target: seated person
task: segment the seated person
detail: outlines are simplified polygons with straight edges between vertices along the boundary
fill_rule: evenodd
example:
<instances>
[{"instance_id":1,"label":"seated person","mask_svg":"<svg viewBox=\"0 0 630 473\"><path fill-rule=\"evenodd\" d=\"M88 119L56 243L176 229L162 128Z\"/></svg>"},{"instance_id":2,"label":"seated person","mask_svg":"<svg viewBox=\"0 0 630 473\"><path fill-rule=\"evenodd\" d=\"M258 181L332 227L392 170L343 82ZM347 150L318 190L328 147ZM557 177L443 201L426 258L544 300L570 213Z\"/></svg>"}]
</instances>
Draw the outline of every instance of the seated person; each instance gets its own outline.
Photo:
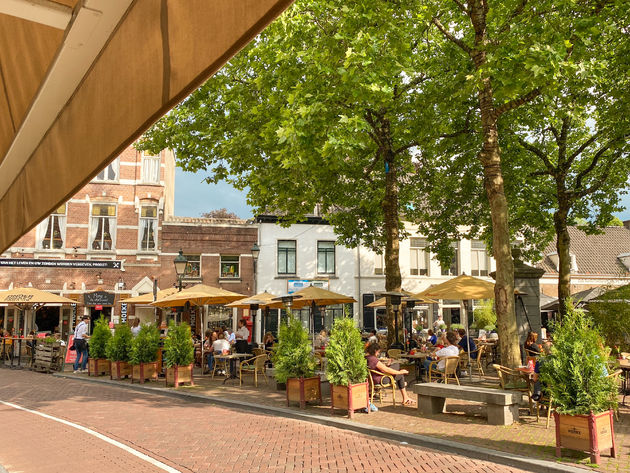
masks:
<instances>
[{"instance_id":1,"label":"seated person","mask_svg":"<svg viewBox=\"0 0 630 473\"><path fill-rule=\"evenodd\" d=\"M410 338L408 342L408 346L409 350L417 349L419 345L418 342L418 336L415 334L413 334L411 338Z\"/></svg>"},{"instance_id":2,"label":"seated person","mask_svg":"<svg viewBox=\"0 0 630 473\"><path fill-rule=\"evenodd\" d=\"M407 369L399 370L400 366L399 363L391 363L391 359L387 364L379 361L378 357L380 353L380 348L377 343L373 343L368 346L366 358L368 369L377 371L394 376L395 382L403 397L403 405L415 405L415 401L410 398L406 390L406 384L404 376L409 373ZM379 384L384 379L385 384L392 382L390 378L370 372L372 379L375 384Z\"/></svg>"},{"instance_id":3,"label":"seated person","mask_svg":"<svg viewBox=\"0 0 630 473\"><path fill-rule=\"evenodd\" d=\"M428 335L429 337L427 341L432 345L436 345L437 343L437 337L433 331L434 330L429 329L428 331Z\"/></svg>"},{"instance_id":4,"label":"seated person","mask_svg":"<svg viewBox=\"0 0 630 473\"><path fill-rule=\"evenodd\" d=\"M538 334L534 332L529 332L526 340L524 346L526 356L538 356L540 353L540 346L536 343L538 336Z\"/></svg>"},{"instance_id":5,"label":"seated person","mask_svg":"<svg viewBox=\"0 0 630 473\"><path fill-rule=\"evenodd\" d=\"M320 333L315 337L315 342L314 344L315 348L322 348L326 346L328 342L328 338L327 333L325 329L322 329Z\"/></svg>"},{"instance_id":6,"label":"seated person","mask_svg":"<svg viewBox=\"0 0 630 473\"><path fill-rule=\"evenodd\" d=\"M441 349L448 345L448 343L446 337L446 333L442 333L438 338L436 343L435 346L436 347L439 349Z\"/></svg>"},{"instance_id":7,"label":"seated person","mask_svg":"<svg viewBox=\"0 0 630 473\"><path fill-rule=\"evenodd\" d=\"M206 330L204 338L203 348L206 356L207 366L207 371L212 371L214 362L214 360L212 344L214 340L213 336L216 333L210 330Z\"/></svg>"},{"instance_id":8,"label":"seated person","mask_svg":"<svg viewBox=\"0 0 630 473\"><path fill-rule=\"evenodd\" d=\"M231 347L229 343L225 338L224 332L218 332L218 339L212 343L212 349L215 354L221 354L228 353Z\"/></svg>"},{"instance_id":9,"label":"seated person","mask_svg":"<svg viewBox=\"0 0 630 473\"><path fill-rule=\"evenodd\" d=\"M370 336L369 336L367 341L369 344L378 342L377 334L377 330L376 329L372 329L370 332Z\"/></svg>"},{"instance_id":10,"label":"seated person","mask_svg":"<svg viewBox=\"0 0 630 473\"><path fill-rule=\"evenodd\" d=\"M271 332L266 332L265 336L263 341L265 350L270 351L275 342L275 340Z\"/></svg>"},{"instance_id":11,"label":"seated person","mask_svg":"<svg viewBox=\"0 0 630 473\"><path fill-rule=\"evenodd\" d=\"M443 348L436 351L432 354L432 359L427 358L424 362L424 367L427 374L434 359L438 360L437 370L443 372L445 369L445 358L455 356L459 356L459 348L456 344L457 339L455 333L452 331L448 331L446 334L446 341L447 345Z\"/></svg>"},{"instance_id":12,"label":"seated person","mask_svg":"<svg viewBox=\"0 0 630 473\"><path fill-rule=\"evenodd\" d=\"M477 348L475 343L471 337L466 337L466 330L459 328L458 332L460 339L458 343L458 346L468 353L470 349L470 359L477 359Z\"/></svg>"}]
</instances>

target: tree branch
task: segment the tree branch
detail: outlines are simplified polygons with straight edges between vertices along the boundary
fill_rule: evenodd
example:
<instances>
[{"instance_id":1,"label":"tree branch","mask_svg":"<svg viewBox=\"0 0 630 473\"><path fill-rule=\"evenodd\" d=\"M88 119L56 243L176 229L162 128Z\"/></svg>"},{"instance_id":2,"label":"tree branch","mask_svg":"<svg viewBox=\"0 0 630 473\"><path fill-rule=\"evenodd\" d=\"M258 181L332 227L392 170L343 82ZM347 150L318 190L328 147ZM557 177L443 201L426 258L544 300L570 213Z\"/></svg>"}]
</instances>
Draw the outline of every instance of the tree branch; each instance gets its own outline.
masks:
<instances>
[{"instance_id":1,"label":"tree branch","mask_svg":"<svg viewBox=\"0 0 630 473\"><path fill-rule=\"evenodd\" d=\"M393 154L398 154L409 149L413 147L419 146L419 143L416 141L412 141L412 142L397 149L393 151L395 153Z\"/></svg>"},{"instance_id":2,"label":"tree branch","mask_svg":"<svg viewBox=\"0 0 630 473\"><path fill-rule=\"evenodd\" d=\"M597 151L588 167L581 171L576 177L576 183L575 188L577 193L584 192L579 190L582 186L582 181L597 165L600 159L606 151L608 151L612 145L627 138L628 134L623 136L616 137L610 140ZM606 168L608 169L622 153L619 152L607 163ZM608 172L603 172L602 177L604 180L607 176Z\"/></svg>"},{"instance_id":3,"label":"tree branch","mask_svg":"<svg viewBox=\"0 0 630 473\"><path fill-rule=\"evenodd\" d=\"M567 162L571 163L589 146L601 135L601 131L593 135L587 140L570 155Z\"/></svg>"},{"instance_id":4,"label":"tree branch","mask_svg":"<svg viewBox=\"0 0 630 473\"><path fill-rule=\"evenodd\" d=\"M463 3L459 0L453 0L454 2L464 14L468 15L469 14L468 10Z\"/></svg>"},{"instance_id":5,"label":"tree branch","mask_svg":"<svg viewBox=\"0 0 630 473\"><path fill-rule=\"evenodd\" d=\"M425 76L417 76L408 83L399 88L396 86L394 90L394 95L393 97L395 101L405 93L414 87L420 84L429 79L429 77Z\"/></svg>"},{"instance_id":6,"label":"tree branch","mask_svg":"<svg viewBox=\"0 0 630 473\"><path fill-rule=\"evenodd\" d=\"M594 193L601 188L606 181L607 181L609 172L616 160L622 155L622 151L617 151L606 164L602 170L600 176L592 185L587 188L580 191L576 190L581 186L581 180L579 177L576 181L576 184L574 194L577 198L582 198L586 196Z\"/></svg>"},{"instance_id":7,"label":"tree branch","mask_svg":"<svg viewBox=\"0 0 630 473\"><path fill-rule=\"evenodd\" d=\"M538 97L541 93L540 89L538 88L533 90L522 96L512 100L502 105L495 110L495 114L496 118L500 117L502 114L514 109L531 101Z\"/></svg>"},{"instance_id":8,"label":"tree branch","mask_svg":"<svg viewBox=\"0 0 630 473\"><path fill-rule=\"evenodd\" d=\"M519 136L518 139L519 143L526 149L541 159L545 165L548 174L555 177L557 170L553 165L546 154L541 150L537 147L528 142Z\"/></svg>"},{"instance_id":9,"label":"tree branch","mask_svg":"<svg viewBox=\"0 0 630 473\"><path fill-rule=\"evenodd\" d=\"M459 47L468 54L472 54L472 48L468 46L465 42L459 39L454 36L448 31L446 29L441 23L438 18L433 17L432 22L440 31L445 37L447 39Z\"/></svg>"},{"instance_id":10,"label":"tree branch","mask_svg":"<svg viewBox=\"0 0 630 473\"><path fill-rule=\"evenodd\" d=\"M522 0L520 4L512 11L498 31L500 35L505 32L510 30L513 20L522 14L529 0Z\"/></svg>"}]
</instances>

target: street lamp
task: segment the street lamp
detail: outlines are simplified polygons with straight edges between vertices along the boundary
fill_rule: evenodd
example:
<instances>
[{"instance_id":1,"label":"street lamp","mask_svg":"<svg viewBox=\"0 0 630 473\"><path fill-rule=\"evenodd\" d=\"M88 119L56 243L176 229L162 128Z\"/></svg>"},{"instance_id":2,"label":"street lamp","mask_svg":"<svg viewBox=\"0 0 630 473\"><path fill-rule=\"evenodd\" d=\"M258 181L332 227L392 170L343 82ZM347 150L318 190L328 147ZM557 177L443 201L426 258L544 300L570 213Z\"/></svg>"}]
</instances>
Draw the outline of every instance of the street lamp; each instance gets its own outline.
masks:
<instances>
[{"instance_id":1,"label":"street lamp","mask_svg":"<svg viewBox=\"0 0 630 473\"><path fill-rule=\"evenodd\" d=\"M250 300L249 305L249 310L252 317L252 332L251 337L252 345L256 346L255 329L256 331L256 318L257 312L260 306L264 302L257 300Z\"/></svg>"},{"instance_id":2,"label":"street lamp","mask_svg":"<svg viewBox=\"0 0 630 473\"><path fill-rule=\"evenodd\" d=\"M420 303L420 300L412 297L407 297L403 299L406 304L408 321L407 330L407 338L405 341L405 346L408 348L409 339L411 338L412 328L412 319L413 309L418 301Z\"/></svg>"},{"instance_id":3,"label":"street lamp","mask_svg":"<svg viewBox=\"0 0 630 473\"><path fill-rule=\"evenodd\" d=\"M255 243L254 243L250 251L252 256L253 262L253 266L254 288L254 294L258 293L257 292L257 261L259 256L260 250L259 246Z\"/></svg>"},{"instance_id":4,"label":"street lamp","mask_svg":"<svg viewBox=\"0 0 630 473\"><path fill-rule=\"evenodd\" d=\"M394 314L394 319L395 341L390 348L400 349L404 348L399 339L398 320L398 312L402 297L406 295L400 292L392 291L380 293L381 296L385 296L388 303L392 305L392 307Z\"/></svg>"},{"instance_id":5,"label":"street lamp","mask_svg":"<svg viewBox=\"0 0 630 473\"><path fill-rule=\"evenodd\" d=\"M174 259L174 264L177 277L178 281L178 291L181 292L183 285L183 276L185 272L187 264L187 258L183 255L183 251L181 248L178 255ZM182 310L179 306L177 312L178 316L178 320L177 322L181 321L181 314Z\"/></svg>"}]
</instances>

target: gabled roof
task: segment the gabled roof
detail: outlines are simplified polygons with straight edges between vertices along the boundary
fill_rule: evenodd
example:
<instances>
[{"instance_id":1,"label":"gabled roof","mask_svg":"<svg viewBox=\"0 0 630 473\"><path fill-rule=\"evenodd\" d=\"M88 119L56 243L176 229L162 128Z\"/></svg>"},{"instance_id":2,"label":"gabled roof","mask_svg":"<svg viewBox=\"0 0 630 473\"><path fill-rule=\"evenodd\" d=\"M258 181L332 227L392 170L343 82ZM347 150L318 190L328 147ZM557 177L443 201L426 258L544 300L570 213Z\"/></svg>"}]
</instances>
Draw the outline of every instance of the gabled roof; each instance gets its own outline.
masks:
<instances>
[{"instance_id":1,"label":"gabled roof","mask_svg":"<svg viewBox=\"0 0 630 473\"><path fill-rule=\"evenodd\" d=\"M589 275L630 276L629 271L619 259L619 255L630 252L630 230L624 227L606 227L600 235L588 235L576 227L569 227L571 242L570 252L575 255L578 270L577 274ZM556 244L555 239L548 246L544 252L544 259L536 265L551 274L558 274L557 268L549 256L556 253Z\"/></svg>"}]
</instances>

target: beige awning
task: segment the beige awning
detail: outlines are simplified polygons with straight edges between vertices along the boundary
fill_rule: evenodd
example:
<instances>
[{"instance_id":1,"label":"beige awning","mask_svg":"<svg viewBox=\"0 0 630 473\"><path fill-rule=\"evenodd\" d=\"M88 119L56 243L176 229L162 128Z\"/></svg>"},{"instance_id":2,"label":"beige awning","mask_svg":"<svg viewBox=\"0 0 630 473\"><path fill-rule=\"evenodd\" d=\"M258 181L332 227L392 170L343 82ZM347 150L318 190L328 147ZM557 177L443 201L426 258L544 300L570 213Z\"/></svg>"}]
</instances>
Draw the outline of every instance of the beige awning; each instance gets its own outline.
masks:
<instances>
[{"instance_id":1,"label":"beige awning","mask_svg":"<svg viewBox=\"0 0 630 473\"><path fill-rule=\"evenodd\" d=\"M0 4L0 187L0 252L4 250L79 190L156 120L203 83L290 4L291 0L3 0Z\"/></svg>"},{"instance_id":2,"label":"beige awning","mask_svg":"<svg viewBox=\"0 0 630 473\"><path fill-rule=\"evenodd\" d=\"M141 295L121 300L120 301L121 303L136 304L151 304L154 300L153 293L147 293ZM169 288L158 291L156 295L156 300L164 298L173 294L177 292L177 288Z\"/></svg>"},{"instance_id":3,"label":"beige awning","mask_svg":"<svg viewBox=\"0 0 630 473\"><path fill-rule=\"evenodd\" d=\"M45 291L34 288L24 287L26 288L14 288L7 291L0 292L0 303L17 306L22 309L37 307L49 304L75 304L76 301Z\"/></svg>"},{"instance_id":4,"label":"beige awning","mask_svg":"<svg viewBox=\"0 0 630 473\"><path fill-rule=\"evenodd\" d=\"M187 303L197 306L227 304L245 298L243 294L236 293L219 288L202 284L197 284L188 288L161 299L157 300L151 304L158 307L178 307L183 306Z\"/></svg>"}]
</instances>

